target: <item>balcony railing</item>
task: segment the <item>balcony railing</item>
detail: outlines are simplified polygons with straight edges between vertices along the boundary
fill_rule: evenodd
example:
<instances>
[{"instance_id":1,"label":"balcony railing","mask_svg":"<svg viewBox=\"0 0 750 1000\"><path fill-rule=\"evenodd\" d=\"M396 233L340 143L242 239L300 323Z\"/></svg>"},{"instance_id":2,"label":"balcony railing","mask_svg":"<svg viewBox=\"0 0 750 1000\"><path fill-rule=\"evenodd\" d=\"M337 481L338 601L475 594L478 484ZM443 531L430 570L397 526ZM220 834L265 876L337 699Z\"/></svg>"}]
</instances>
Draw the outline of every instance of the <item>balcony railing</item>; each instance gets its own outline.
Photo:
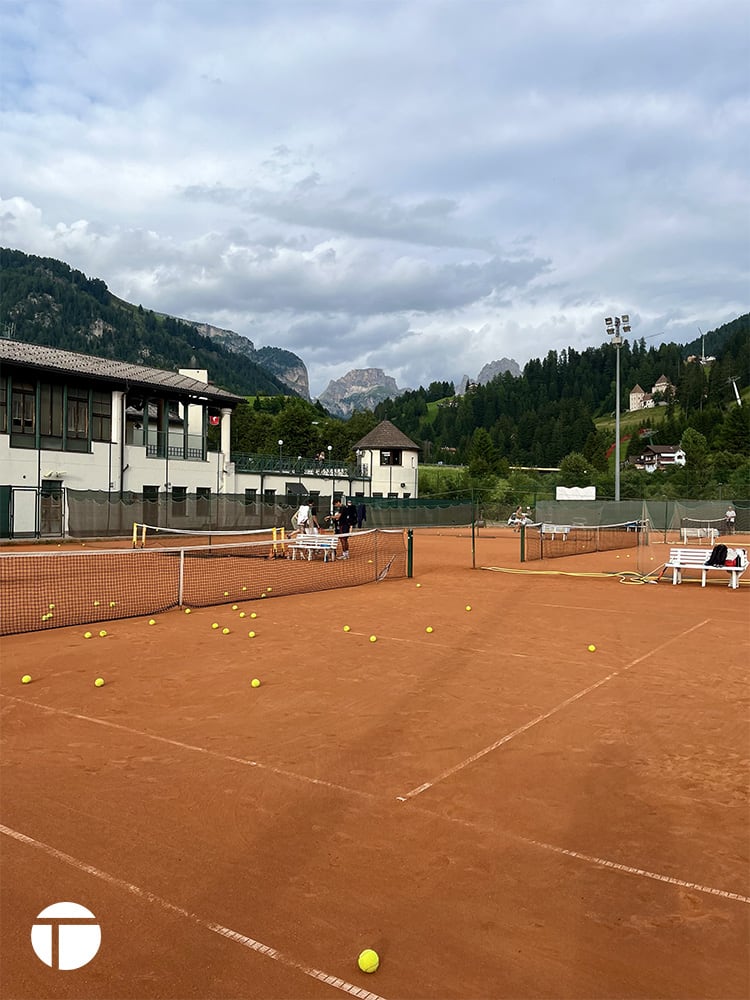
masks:
<instances>
[{"instance_id":1,"label":"balcony railing","mask_svg":"<svg viewBox=\"0 0 750 1000\"><path fill-rule=\"evenodd\" d=\"M291 475L299 477L308 476L336 479L369 479L367 464L356 465L327 459L320 461L308 458L299 459L287 456L278 456L256 453L254 454L233 454L231 459L234 463L236 473L270 473Z\"/></svg>"}]
</instances>

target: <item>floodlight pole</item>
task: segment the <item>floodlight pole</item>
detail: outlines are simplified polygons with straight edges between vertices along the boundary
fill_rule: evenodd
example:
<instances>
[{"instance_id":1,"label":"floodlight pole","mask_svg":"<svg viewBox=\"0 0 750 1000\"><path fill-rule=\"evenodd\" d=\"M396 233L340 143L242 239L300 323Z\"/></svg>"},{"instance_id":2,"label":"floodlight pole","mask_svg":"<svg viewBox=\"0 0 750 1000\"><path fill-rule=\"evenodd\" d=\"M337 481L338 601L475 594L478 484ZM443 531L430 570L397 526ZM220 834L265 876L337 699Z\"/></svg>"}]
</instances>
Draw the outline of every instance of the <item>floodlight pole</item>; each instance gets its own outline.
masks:
<instances>
[{"instance_id":1,"label":"floodlight pole","mask_svg":"<svg viewBox=\"0 0 750 1000\"><path fill-rule=\"evenodd\" d=\"M620 351L623 341L621 332L630 332L631 328L628 314L623 314L622 317L605 318L605 327L608 334L613 337L613 343L616 349L616 422L615 433L616 437L615 448L615 501L620 502L620 476L621 472L620 453L620 398L621 394L620 385Z\"/></svg>"}]
</instances>

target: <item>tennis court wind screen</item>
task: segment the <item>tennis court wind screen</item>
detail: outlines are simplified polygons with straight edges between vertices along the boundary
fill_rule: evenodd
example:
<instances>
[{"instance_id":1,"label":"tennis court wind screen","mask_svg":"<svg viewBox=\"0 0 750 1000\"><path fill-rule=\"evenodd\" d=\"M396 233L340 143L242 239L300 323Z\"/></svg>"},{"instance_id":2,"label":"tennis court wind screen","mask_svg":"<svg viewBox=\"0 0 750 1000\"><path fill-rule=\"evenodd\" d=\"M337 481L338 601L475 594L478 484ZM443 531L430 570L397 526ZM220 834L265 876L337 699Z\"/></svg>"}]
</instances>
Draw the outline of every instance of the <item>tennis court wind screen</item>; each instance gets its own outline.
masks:
<instances>
[{"instance_id":1,"label":"tennis court wind screen","mask_svg":"<svg viewBox=\"0 0 750 1000\"><path fill-rule=\"evenodd\" d=\"M521 530L523 534L522 543L525 561L529 561L577 555L602 551L635 548L648 543L648 527L643 521L632 521L620 524L588 526L543 523L527 526Z\"/></svg>"},{"instance_id":2,"label":"tennis court wind screen","mask_svg":"<svg viewBox=\"0 0 750 1000\"><path fill-rule=\"evenodd\" d=\"M349 587L405 576L407 571L405 532L376 529L349 536L349 559L323 560L322 556L290 559L289 540L264 540L246 543L207 543L197 546L145 548L75 552L0 553L0 634L21 633L65 626L103 623L122 618L151 615L179 606L196 608Z\"/></svg>"}]
</instances>

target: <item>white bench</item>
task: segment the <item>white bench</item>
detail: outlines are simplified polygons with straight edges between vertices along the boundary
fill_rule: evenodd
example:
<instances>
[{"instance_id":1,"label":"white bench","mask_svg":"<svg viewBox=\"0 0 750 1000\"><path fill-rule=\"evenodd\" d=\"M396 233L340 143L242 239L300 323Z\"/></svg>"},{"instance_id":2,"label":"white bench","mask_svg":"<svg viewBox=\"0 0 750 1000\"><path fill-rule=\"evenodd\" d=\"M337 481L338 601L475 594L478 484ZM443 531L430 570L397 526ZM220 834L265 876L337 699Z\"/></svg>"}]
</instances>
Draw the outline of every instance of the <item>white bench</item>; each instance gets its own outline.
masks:
<instances>
[{"instance_id":1,"label":"white bench","mask_svg":"<svg viewBox=\"0 0 750 1000\"><path fill-rule=\"evenodd\" d=\"M739 579L747 568L747 556L743 549L742 566L707 566L706 563L711 555L711 550L695 548L672 548L665 568L671 568L673 576L672 581L673 585L682 583L682 569L701 569L701 586L706 587L706 576L708 571L724 571L730 574L730 588L737 589L739 585Z\"/></svg>"},{"instance_id":2,"label":"white bench","mask_svg":"<svg viewBox=\"0 0 750 1000\"><path fill-rule=\"evenodd\" d=\"M324 561L335 560L338 546L338 538L334 535L325 535L306 534L298 536L291 542L286 545L291 552L294 561L298 554L309 561L317 553L322 553Z\"/></svg>"}]
</instances>

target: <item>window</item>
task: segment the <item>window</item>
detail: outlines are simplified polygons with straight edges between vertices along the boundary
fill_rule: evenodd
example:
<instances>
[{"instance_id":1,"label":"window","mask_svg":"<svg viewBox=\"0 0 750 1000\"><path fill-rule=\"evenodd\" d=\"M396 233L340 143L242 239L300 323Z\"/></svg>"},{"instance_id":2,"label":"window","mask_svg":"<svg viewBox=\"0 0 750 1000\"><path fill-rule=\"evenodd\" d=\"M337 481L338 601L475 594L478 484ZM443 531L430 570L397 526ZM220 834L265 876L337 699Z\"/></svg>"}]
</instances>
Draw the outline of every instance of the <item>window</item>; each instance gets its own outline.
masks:
<instances>
[{"instance_id":1,"label":"window","mask_svg":"<svg viewBox=\"0 0 750 1000\"><path fill-rule=\"evenodd\" d=\"M17 447L36 448L36 387L29 383L14 383L12 388L11 409L11 447Z\"/></svg>"},{"instance_id":2,"label":"window","mask_svg":"<svg viewBox=\"0 0 750 1000\"><path fill-rule=\"evenodd\" d=\"M111 412L112 398L110 392L93 391L92 396L92 441L108 442L111 440Z\"/></svg>"},{"instance_id":3,"label":"window","mask_svg":"<svg viewBox=\"0 0 750 1000\"><path fill-rule=\"evenodd\" d=\"M158 502L159 494L159 486L149 485L143 485L143 501L151 503Z\"/></svg>"},{"instance_id":4,"label":"window","mask_svg":"<svg viewBox=\"0 0 750 1000\"><path fill-rule=\"evenodd\" d=\"M402 453L400 449L391 449L389 450L381 450L380 455L380 462L381 466L400 466L402 463Z\"/></svg>"},{"instance_id":5,"label":"window","mask_svg":"<svg viewBox=\"0 0 750 1000\"><path fill-rule=\"evenodd\" d=\"M396 492L390 492L389 491L388 496L389 499L398 498L398 493Z\"/></svg>"},{"instance_id":6,"label":"window","mask_svg":"<svg viewBox=\"0 0 750 1000\"><path fill-rule=\"evenodd\" d=\"M264 502L272 504L275 503L276 497L276 489L266 489L264 492Z\"/></svg>"},{"instance_id":7,"label":"window","mask_svg":"<svg viewBox=\"0 0 750 1000\"><path fill-rule=\"evenodd\" d=\"M64 389L62 385L42 383L39 388L40 396L39 422L40 442L40 448L52 450L62 450L64 445L63 436Z\"/></svg>"},{"instance_id":8,"label":"window","mask_svg":"<svg viewBox=\"0 0 750 1000\"><path fill-rule=\"evenodd\" d=\"M79 451L88 451L89 422L89 395L88 390L78 387L69 387L67 394L67 419L66 450Z\"/></svg>"},{"instance_id":9,"label":"window","mask_svg":"<svg viewBox=\"0 0 750 1000\"><path fill-rule=\"evenodd\" d=\"M171 505L171 512L174 517L184 517L187 513L187 487L181 486L172 486L171 495L172 504Z\"/></svg>"},{"instance_id":10,"label":"window","mask_svg":"<svg viewBox=\"0 0 750 1000\"><path fill-rule=\"evenodd\" d=\"M211 491L210 488L204 487L196 487L196 496L197 500L196 505L196 514L200 517L208 518L210 514Z\"/></svg>"},{"instance_id":11,"label":"window","mask_svg":"<svg viewBox=\"0 0 750 1000\"><path fill-rule=\"evenodd\" d=\"M7 380L5 376L0 376L0 433L7 433Z\"/></svg>"},{"instance_id":12,"label":"window","mask_svg":"<svg viewBox=\"0 0 750 1000\"><path fill-rule=\"evenodd\" d=\"M257 500L257 488L245 488L244 495L245 499L244 501L246 506L254 505Z\"/></svg>"}]
</instances>

